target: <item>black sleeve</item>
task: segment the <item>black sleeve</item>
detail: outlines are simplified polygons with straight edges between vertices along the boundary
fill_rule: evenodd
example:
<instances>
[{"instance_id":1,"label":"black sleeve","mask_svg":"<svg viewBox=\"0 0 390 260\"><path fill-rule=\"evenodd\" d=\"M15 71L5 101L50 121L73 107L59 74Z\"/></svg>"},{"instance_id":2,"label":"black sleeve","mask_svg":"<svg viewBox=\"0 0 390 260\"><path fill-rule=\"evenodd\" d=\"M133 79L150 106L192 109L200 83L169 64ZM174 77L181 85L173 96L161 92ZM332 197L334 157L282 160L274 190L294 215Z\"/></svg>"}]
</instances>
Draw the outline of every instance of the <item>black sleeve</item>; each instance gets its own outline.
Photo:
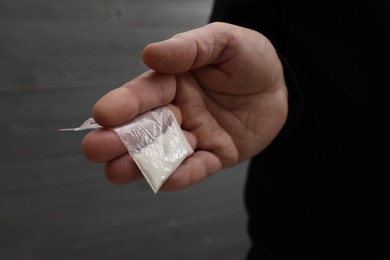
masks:
<instances>
[{"instance_id":1,"label":"black sleeve","mask_svg":"<svg viewBox=\"0 0 390 260\"><path fill-rule=\"evenodd\" d=\"M287 136L289 132L291 132L299 122L303 115L305 108L305 104L304 97L301 90L293 70L292 69L285 58L279 54L279 57L281 61L283 66L284 76L286 84L288 91L288 114L286 122L284 126L278 136L274 142L278 142L279 140L283 140L285 136Z\"/></svg>"},{"instance_id":2,"label":"black sleeve","mask_svg":"<svg viewBox=\"0 0 390 260\"><path fill-rule=\"evenodd\" d=\"M387 0L374 0L369 2L328 0L315 2L272 0L216 0L210 21L226 22L255 30L266 36L274 46L283 64L285 78L289 94L289 114L285 126L275 140L264 150L251 160L245 190L245 201L249 219L248 229L252 243L253 259L267 258L271 255L276 259L330 259L336 255L351 259L389 259L387 247L383 243L383 227L389 217L384 211L386 203L383 192L388 190L385 172L389 172L388 155L384 153L388 148L388 129L387 122L389 107L388 95L385 95L389 80L388 66L383 66L390 58L389 5Z\"/></svg>"}]
</instances>

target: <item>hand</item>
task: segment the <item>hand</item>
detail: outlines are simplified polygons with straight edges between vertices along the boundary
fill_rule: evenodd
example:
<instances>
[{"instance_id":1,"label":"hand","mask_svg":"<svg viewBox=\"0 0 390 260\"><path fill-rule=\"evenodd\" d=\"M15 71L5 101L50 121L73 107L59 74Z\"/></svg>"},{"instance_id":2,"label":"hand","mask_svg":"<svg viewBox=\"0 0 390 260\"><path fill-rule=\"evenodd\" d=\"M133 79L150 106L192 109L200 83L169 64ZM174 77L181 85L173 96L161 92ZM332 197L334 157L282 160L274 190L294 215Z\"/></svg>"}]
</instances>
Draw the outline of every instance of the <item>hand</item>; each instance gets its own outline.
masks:
<instances>
[{"instance_id":1,"label":"hand","mask_svg":"<svg viewBox=\"0 0 390 260\"><path fill-rule=\"evenodd\" d=\"M94 106L93 115L97 123L107 127L119 125L130 121L139 114L154 108L165 105L171 108L195 152L182 163L160 189L167 191L178 190L194 184L223 168L233 166L256 155L272 142L283 126L287 116L287 89L284 81L282 65L271 43L260 33L244 28L224 23L213 23L203 27L176 35L167 40L146 46L142 55L144 63L152 69L103 96ZM105 171L108 180L118 184L123 184L139 179L142 175L114 131L107 129L99 129L87 134L83 141L83 151L87 158L94 162L106 162Z\"/></svg>"}]
</instances>

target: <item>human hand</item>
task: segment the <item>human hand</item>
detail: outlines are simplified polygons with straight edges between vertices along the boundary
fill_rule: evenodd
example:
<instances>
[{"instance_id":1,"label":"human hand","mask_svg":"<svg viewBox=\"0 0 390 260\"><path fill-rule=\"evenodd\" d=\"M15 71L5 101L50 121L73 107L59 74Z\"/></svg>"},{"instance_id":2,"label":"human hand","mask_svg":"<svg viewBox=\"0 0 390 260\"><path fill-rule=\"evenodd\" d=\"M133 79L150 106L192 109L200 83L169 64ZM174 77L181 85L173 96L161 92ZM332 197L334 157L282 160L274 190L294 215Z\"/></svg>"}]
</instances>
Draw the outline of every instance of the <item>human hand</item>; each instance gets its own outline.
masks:
<instances>
[{"instance_id":1,"label":"human hand","mask_svg":"<svg viewBox=\"0 0 390 260\"><path fill-rule=\"evenodd\" d=\"M287 116L287 89L284 81L282 65L271 43L260 33L245 28L223 23L212 23L200 28L178 34L167 40L146 46L142 55L144 63L152 69L120 87L109 92L96 103L93 110L93 117L98 124L108 127L116 126L130 121L139 114L157 107L167 105L175 115L188 140L195 152L183 162L159 190L171 191L185 188L202 180L221 169L235 165L250 158L265 149L277 135L283 126ZM124 184L141 178L142 175L115 132L109 129L99 129L86 134L82 145L85 156L93 162L105 163L105 172L108 179L116 184Z\"/></svg>"}]
</instances>

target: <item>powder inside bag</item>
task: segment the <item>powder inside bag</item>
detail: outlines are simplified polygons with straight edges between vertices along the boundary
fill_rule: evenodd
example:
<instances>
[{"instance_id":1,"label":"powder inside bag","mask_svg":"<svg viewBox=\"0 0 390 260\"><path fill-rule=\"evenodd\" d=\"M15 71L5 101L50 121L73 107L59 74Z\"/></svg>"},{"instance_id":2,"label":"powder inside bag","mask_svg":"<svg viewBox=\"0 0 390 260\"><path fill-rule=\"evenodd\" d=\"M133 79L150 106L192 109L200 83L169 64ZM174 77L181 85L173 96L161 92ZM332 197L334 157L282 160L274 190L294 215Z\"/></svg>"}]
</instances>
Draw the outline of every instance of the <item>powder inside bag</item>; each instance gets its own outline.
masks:
<instances>
[{"instance_id":1,"label":"powder inside bag","mask_svg":"<svg viewBox=\"0 0 390 260\"><path fill-rule=\"evenodd\" d=\"M177 134L177 130L172 125L152 143L143 148L140 153L136 153L132 155L136 163L145 176L149 183L150 182L152 187L155 187L154 191L157 192L158 189L177 168L181 163L190 153L188 147L182 147L182 144L188 143L183 134Z\"/></svg>"},{"instance_id":2,"label":"powder inside bag","mask_svg":"<svg viewBox=\"0 0 390 260\"><path fill-rule=\"evenodd\" d=\"M147 112L136 118L128 124L114 129L125 145L129 153L132 157L153 190L156 193L162 185L184 160L186 158L193 153L193 151L186 138L182 130L178 124L172 112L168 108L163 107Z\"/></svg>"}]
</instances>

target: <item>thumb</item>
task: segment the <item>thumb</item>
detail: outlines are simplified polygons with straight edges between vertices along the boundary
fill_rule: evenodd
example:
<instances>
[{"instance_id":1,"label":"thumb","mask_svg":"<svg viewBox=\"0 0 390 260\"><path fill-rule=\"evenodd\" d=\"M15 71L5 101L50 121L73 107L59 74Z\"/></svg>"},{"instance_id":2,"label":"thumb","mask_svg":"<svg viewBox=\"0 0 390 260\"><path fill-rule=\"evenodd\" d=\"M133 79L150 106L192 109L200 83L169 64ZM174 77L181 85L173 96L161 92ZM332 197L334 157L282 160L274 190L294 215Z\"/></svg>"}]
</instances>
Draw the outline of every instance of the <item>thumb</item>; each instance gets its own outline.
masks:
<instances>
[{"instance_id":1,"label":"thumb","mask_svg":"<svg viewBox=\"0 0 390 260\"><path fill-rule=\"evenodd\" d=\"M167 40L147 45L142 54L142 58L145 64L150 68L159 72L166 73L180 73L207 65L218 63L218 59L228 43L228 34L231 33L232 25L221 23L212 23L200 28L178 34Z\"/></svg>"}]
</instances>

